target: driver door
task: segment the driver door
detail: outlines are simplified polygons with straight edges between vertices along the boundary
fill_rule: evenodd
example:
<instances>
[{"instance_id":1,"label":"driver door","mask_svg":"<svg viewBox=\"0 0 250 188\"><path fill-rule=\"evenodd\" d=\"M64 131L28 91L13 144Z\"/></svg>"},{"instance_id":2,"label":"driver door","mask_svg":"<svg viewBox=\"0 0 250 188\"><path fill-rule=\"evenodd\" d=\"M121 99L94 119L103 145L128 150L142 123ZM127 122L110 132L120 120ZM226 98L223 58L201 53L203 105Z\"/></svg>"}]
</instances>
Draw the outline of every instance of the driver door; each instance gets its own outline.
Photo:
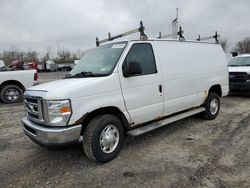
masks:
<instances>
[{"instance_id":1,"label":"driver door","mask_svg":"<svg viewBox=\"0 0 250 188\"><path fill-rule=\"evenodd\" d=\"M138 124L153 120L160 117L163 112L163 94L162 81L160 73L157 69L157 64L155 60L154 53L151 43L134 43L131 47L122 65L123 73L121 76L121 86L126 108L130 115L132 124ZM141 67L141 73L132 75L128 75L124 73L129 62L138 62Z\"/></svg>"}]
</instances>

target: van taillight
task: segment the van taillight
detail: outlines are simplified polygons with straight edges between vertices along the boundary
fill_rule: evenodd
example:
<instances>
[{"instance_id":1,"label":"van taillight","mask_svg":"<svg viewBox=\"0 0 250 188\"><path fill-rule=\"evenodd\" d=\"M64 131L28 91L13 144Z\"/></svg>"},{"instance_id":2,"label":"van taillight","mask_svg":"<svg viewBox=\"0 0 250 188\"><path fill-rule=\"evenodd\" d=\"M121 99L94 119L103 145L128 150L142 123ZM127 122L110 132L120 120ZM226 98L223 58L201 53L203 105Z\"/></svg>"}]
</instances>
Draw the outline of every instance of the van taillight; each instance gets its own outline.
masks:
<instances>
[{"instance_id":1,"label":"van taillight","mask_svg":"<svg viewBox=\"0 0 250 188\"><path fill-rule=\"evenodd\" d=\"M38 80L38 76L37 71L34 75L34 81L37 81Z\"/></svg>"}]
</instances>

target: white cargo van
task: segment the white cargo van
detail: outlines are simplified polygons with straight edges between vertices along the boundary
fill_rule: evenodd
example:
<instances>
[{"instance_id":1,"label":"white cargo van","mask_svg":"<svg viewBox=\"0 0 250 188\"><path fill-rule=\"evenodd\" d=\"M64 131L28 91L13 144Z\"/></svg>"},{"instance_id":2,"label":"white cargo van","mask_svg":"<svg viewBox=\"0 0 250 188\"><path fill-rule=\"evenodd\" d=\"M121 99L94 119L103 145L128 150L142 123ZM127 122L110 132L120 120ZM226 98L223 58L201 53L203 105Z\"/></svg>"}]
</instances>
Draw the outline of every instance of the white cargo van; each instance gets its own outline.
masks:
<instances>
[{"instance_id":1,"label":"white cargo van","mask_svg":"<svg viewBox=\"0 0 250 188\"><path fill-rule=\"evenodd\" d=\"M120 151L126 134L135 136L145 133L183 118L196 114L201 113L204 119L212 120L218 115L220 107L220 97L227 95L228 91L228 71L226 57L220 45L191 41L166 40L159 39L129 40L105 44L98 47L88 52L64 79L43 84L33 87L25 92L25 105L28 117L23 118L24 132L36 143L47 146L59 145L78 141L83 139L83 148L88 158L101 162L106 162L114 158Z\"/></svg>"},{"instance_id":2,"label":"white cargo van","mask_svg":"<svg viewBox=\"0 0 250 188\"><path fill-rule=\"evenodd\" d=\"M45 71L48 72L55 72L57 69L57 67L54 61L51 60L47 60L45 64Z\"/></svg>"}]
</instances>

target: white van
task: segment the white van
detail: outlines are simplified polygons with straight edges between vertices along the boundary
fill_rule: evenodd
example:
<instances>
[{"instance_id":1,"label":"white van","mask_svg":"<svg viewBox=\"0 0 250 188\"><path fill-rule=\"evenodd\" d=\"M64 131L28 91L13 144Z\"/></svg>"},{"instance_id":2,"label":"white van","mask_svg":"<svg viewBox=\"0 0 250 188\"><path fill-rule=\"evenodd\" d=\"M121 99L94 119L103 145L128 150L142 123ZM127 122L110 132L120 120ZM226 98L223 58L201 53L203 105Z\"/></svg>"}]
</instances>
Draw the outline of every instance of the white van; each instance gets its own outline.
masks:
<instances>
[{"instance_id":1,"label":"white van","mask_svg":"<svg viewBox=\"0 0 250 188\"><path fill-rule=\"evenodd\" d=\"M45 64L45 71L48 72L55 72L57 69L57 67L54 61L51 60L47 60Z\"/></svg>"},{"instance_id":2,"label":"white van","mask_svg":"<svg viewBox=\"0 0 250 188\"><path fill-rule=\"evenodd\" d=\"M201 113L204 118L210 120L215 119L219 112L220 106L220 97L227 95L228 91L228 71L226 57L220 45L191 41L186 41L154 39L146 40L129 40L105 44L98 47L88 52L64 79L43 84L33 87L25 92L25 105L27 112L27 117L23 118L24 131L32 140L41 145L50 146L83 140L83 148L88 158L101 162L106 162L114 158L120 152L126 134L137 136L178 120L196 114Z\"/></svg>"}]
</instances>

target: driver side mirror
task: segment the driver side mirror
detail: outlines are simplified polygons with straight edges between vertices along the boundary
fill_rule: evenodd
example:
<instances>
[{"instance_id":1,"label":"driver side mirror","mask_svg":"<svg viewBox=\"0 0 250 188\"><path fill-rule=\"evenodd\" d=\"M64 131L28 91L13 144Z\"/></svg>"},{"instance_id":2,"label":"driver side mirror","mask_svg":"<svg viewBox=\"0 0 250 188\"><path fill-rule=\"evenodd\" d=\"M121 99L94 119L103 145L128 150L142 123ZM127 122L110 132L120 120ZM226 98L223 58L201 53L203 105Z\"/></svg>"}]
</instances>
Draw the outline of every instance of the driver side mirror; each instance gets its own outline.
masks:
<instances>
[{"instance_id":1,"label":"driver side mirror","mask_svg":"<svg viewBox=\"0 0 250 188\"><path fill-rule=\"evenodd\" d=\"M129 77L134 75L141 74L142 72L141 64L138 62L128 62L126 68L125 66L123 71L124 77Z\"/></svg>"}]
</instances>

